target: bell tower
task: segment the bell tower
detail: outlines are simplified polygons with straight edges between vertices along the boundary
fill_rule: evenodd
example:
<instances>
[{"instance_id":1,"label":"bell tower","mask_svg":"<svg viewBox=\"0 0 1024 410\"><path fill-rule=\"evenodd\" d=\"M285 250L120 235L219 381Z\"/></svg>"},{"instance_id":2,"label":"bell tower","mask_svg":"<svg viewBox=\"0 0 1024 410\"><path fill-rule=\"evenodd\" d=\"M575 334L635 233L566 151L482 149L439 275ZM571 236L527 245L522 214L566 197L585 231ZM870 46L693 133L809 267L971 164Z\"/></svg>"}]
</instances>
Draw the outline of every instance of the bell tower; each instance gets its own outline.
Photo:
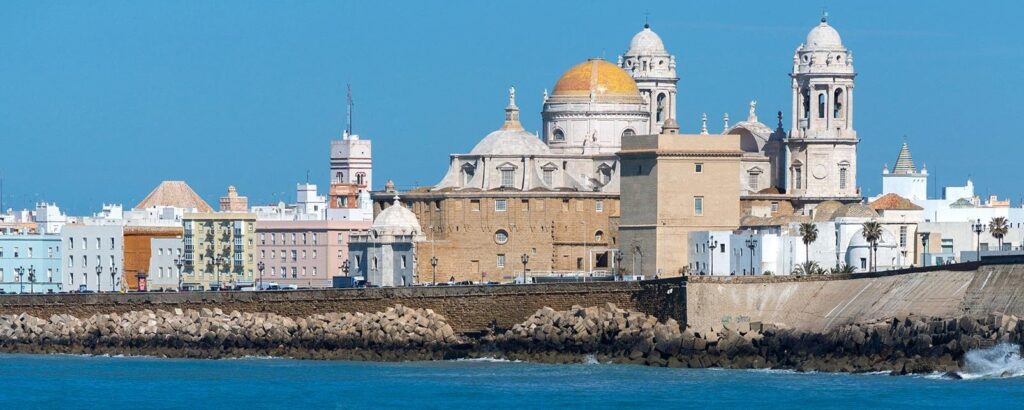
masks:
<instances>
[{"instance_id":1,"label":"bell tower","mask_svg":"<svg viewBox=\"0 0 1024 410\"><path fill-rule=\"evenodd\" d=\"M633 77L642 96L647 104L647 108L650 114L650 121L648 129L642 131L652 135L661 133L664 122L669 118L676 118L676 86L678 79L676 73L676 58L668 53L660 37L651 29L649 24L644 24L644 28L632 38L629 50L623 55L619 57L618 65L625 70Z\"/></svg>"},{"instance_id":2,"label":"bell tower","mask_svg":"<svg viewBox=\"0 0 1024 410\"><path fill-rule=\"evenodd\" d=\"M791 76L793 111L791 133L785 141L788 163L786 189L806 210L827 199L853 203L861 198L856 182L856 147L859 140L853 125L853 95L855 74L852 53L843 46L839 33L828 23L826 14L818 25L810 31L805 42L796 49L793 59L793 68Z\"/></svg>"}]
</instances>

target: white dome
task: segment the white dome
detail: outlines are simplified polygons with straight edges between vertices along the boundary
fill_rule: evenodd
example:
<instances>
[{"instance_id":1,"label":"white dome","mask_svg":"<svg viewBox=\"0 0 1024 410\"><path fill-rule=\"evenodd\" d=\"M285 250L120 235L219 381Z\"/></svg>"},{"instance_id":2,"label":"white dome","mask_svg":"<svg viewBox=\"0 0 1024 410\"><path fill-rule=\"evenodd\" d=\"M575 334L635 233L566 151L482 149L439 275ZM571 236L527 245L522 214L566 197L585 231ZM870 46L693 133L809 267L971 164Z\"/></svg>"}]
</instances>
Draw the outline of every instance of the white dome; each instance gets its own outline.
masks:
<instances>
[{"instance_id":1,"label":"white dome","mask_svg":"<svg viewBox=\"0 0 1024 410\"><path fill-rule=\"evenodd\" d=\"M484 138L471 150L470 155L488 156L491 155L515 155L519 156L538 155L545 155L550 154L549 148L536 136L520 128L521 129L500 129L489 134Z\"/></svg>"},{"instance_id":2,"label":"white dome","mask_svg":"<svg viewBox=\"0 0 1024 410\"><path fill-rule=\"evenodd\" d=\"M896 237L886 229L882 228L881 232L882 234L877 243L878 248L892 248L896 246ZM864 237L862 228L854 234L849 243L849 247L869 247L870 244Z\"/></svg>"},{"instance_id":3,"label":"white dome","mask_svg":"<svg viewBox=\"0 0 1024 410\"><path fill-rule=\"evenodd\" d=\"M806 48L843 48L839 33L823 19L821 23L812 29L807 36L805 44Z\"/></svg>"},{"instance_id":4,"label":"white dome","mask_svg":"<svg viewBox=\"0 0 1024 410\"><path fill-rule=\"evenodd\" d=\"M645 24L644 29L638 33L632 38L627 55L667 55L662 39Z\"/></svg>"},{"instance_id":5,"label":"white dome","mask_svg":"<svg viewBox=\"0 0 1024 410\"><path fill-rule=\"evenodd\" d=\"M422 231L417 218L413 212L401 204L396 195L393 205L381 211L375 219L370 230L379 235L419 235Z\"/></svg>"}]
</instances>

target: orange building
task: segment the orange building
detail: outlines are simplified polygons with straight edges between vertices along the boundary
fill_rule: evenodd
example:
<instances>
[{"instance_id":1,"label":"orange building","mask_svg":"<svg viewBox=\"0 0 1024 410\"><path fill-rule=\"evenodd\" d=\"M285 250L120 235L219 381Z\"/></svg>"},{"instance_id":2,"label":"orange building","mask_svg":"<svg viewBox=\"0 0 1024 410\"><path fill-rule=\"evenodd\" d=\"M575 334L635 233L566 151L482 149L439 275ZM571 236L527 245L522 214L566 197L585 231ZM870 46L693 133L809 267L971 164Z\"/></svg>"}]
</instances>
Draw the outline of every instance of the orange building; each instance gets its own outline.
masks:
<instances>
[{"instance_id":1,"label":"orange building","mask_svg":"<svg viewBox=\"0 0 1024 410\"><path fill-rule=\"evenodd\" d=\"M151 240L155 238L180 238L183 234L183 228L179 226L173 227L128 226L124 227L124 277L126 289L130 291L140 291L140 278L147 277L150 264L151 250Z\"/></svg>"}]
</instances>

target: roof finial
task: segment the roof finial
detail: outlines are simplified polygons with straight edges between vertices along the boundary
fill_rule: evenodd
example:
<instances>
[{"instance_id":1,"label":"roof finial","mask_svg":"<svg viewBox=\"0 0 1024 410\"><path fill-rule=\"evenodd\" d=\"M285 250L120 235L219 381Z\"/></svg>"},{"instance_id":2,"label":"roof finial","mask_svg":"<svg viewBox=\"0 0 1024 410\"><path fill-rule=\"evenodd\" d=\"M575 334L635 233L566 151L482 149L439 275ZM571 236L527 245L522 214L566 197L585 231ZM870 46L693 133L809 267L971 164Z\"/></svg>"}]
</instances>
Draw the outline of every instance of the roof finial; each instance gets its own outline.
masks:
<instances>
[{"instance_id":1,"label":"roof finial","mask_svg":"<svg viewBox=\"0 0 1024 410\"><path fill-rule=\"evenodd\" d=\"M516 93L514 85L509 88L509 104L505 110L505 121L501 129L522 129L521 123L519 121L519 110L515 102L515 95Z\"/></svg>"},{"instance_id":2,"label":"roof finial","mask_svg":"<svg viewBox=\"0 0 1024 410\"><path fill-rule=\"evenodd\" d=\"M781 110L777 112L778 125L778 129L782 129L783 127L783 114Z\"/></svg>"},{"instance_id":3,"label":"roof finial","mask_svg":"<svg viewBox=\"0 0 1024 410\"><path fill-rule=\"evenodd\" d=\"M707 123L707 115L706 113L702 113L701 126L701 130L700 134L702 135L706 135L708 134Z\"/></svg>"},{"instance_id":4,"label":"roof finial","mask_svg":"<svg viewBox=\"0 0 1024 410\"><path fill-rule=\"evenodd\" d=\"M645 22L644 27L645 29L649 29L650 28L649 21L649 11L645 11Z\"/></svg>"},{"instance_id":5,"label":"roof finial","mask_svg":"<svg viewBox=\"0 0 1024 410\"><path fill-rule=\"evenodd\" d=\"M756 122L758 121L756 113L756 109L757 101L755 100L751 100L749 104L749 109L747 122Z\"/></svg>"},{"instance_id":6,"label":"roof finial","mask_svg":"<svg viewBox=\"0 0 1024 410\"><path fill-rule=\"evenodd\" d=\"M400 205L400 198L397 192L393 198L393 204L396 205Z\"/></svg>"},{"instance_id":7,"label":"roof finial","mask_svg":"<svg viewBox=\"0 0 1024 410\"><path fill-rule=\"evenodd\" d=\"M822 11L821 23L827 23L828 15L828 14L827 10L823 8Z\"/></svg>"},{"instance_id":8,"label":"roof finial","mask_svg":"<svg viewBox=\"0 0 1024 410\"><path fill-rule=\"evenodd\" d=\"M724 124L723 133L724 133L728 130L730 126L729 121L729 115L728 113L724 113L723 120L724 120Z\"/></svg>"}]
</instances>

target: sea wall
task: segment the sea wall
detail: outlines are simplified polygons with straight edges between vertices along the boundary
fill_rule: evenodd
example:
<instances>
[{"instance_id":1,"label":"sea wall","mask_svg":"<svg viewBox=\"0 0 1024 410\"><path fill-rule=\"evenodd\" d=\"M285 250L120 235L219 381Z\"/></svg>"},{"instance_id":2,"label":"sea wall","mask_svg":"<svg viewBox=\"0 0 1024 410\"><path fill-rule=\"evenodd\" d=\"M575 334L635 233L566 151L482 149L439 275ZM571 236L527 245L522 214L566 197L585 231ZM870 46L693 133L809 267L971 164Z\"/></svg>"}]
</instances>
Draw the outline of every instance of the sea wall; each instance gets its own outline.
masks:
<instances>
[{"instance_id":1,"label":"sea wall","mask_svg":"<svg viewBox=\"0 0 1024 410\"><path fill-rule=\"evenodd\" d=\"M1024 265L1018 263L990 264L959 264L945 269L935 268L866 274L795 277L689 277L687 285L687 324L696 329L706 329L731 323L753 322L772 323L780 327L822 333L846 325L881 321L896 317L915 315L926 317L953 318L964 316L980 318L996 312L1024 316Z\"/></svg>"},{"instance_id":2,"label":"sea wall","mask_svg":"<svg viewBox=\"0 0 1024 410\"><path fill-rule=\"evenodd\" d=\"M491 328L506 329L522 321L541 308L568 309L574 305L597 306L613 303L620 307L650 314L660 319L685 320L685 291L679 279L639 282L606 282L518 285L344 289L296 291L93 294L19 295L0 295L0 315L28 315L45 318L61 314L84 318L99 314L126 313L135 311L220 309L226 311L271 313L293 318L332 313L382 312L396 304L415 309L430 309L447 318L449 324L459 333L481 332Z\"/></svg>"}]
</instances>

